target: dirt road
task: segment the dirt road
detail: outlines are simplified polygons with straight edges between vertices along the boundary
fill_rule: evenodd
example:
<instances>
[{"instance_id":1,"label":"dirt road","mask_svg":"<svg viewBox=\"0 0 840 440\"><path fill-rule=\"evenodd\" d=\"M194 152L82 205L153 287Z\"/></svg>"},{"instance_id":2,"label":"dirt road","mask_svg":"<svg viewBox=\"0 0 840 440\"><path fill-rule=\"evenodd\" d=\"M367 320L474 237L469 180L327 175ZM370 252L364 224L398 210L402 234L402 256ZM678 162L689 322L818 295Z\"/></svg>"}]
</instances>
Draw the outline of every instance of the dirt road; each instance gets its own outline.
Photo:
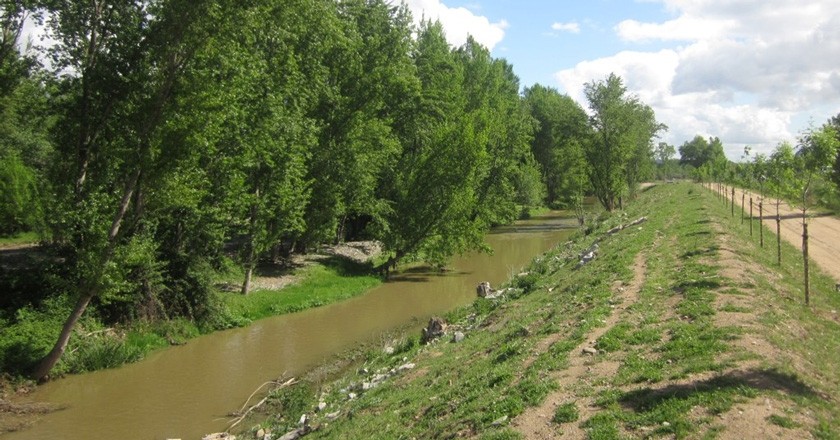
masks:
<instances>
[{"instance_id":1,"label":"dirt road","mask_svg":"<svg viewBox=\"0 0 840 440\"><path fill-rule=\"evenodd\" d=\"M809 254L822 270L831 275L840 284L840 219L832 215L816 214L809 213L808 225L809 237ZM802 244L802 224L801 211L782 201L779 207L779 212L781 219L781 235L783 239L800 248ZM735 195L736 208L741 205L742 194L744 202L743 210L748 216L750 208L749 201L753 197L753 214L756 219L759 215L758 203L761 195L736 188ZM764 224L772 230L776 231L776 199L766 197L764 205ZM765 237L765 247L770 241L772 246L772 237ZM731 198L731 192L726 195Z\"/></svg>"}]
</instances>

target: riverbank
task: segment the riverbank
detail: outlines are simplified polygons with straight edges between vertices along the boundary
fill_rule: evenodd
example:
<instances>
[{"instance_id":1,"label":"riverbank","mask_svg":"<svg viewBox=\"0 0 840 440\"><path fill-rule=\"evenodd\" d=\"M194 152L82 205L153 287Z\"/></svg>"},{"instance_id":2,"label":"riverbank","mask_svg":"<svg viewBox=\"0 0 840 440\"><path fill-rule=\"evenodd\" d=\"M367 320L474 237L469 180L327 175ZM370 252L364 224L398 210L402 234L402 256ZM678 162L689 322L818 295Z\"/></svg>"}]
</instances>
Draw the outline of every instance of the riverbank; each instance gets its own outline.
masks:
<instances>
[{"instance_id":1,"label":"riverbank","mask_svg":"<svg viewBox=\"0 0 840 440\"><path fill-rule=\"evenodd\" d=\"M237 288L224 288L239 279L234 275L218 279L218 299L223 310L221 314L225 322L219 326L202 326L187 319L140 321L128 325L104 327L94 315L86 317L72 339L66 355L57 368L59 375L87 372L116 367L141 360L155 351L174 345L181 345L196 337L225 328L246 326L259 319L290 313L337 302L362 294L382 283L382 278L372 275L368 261L380 254L379 246L374 243L358 242L324 248L320 253L298 257L290 267L263 267L253 281L254 289L249 295L241 295ZM58 332L71 304L55 300L49 302L40 310L27 307L17 312L13 323L6 325L0 314L0 366L9 369L16 363L19 374L49 348ZM0 367L0 434L21 429L42 415L56 409L46 405L21 402L37 387L23 376L5 375ZM19 250L10 246L5 249Z\"/></svg>"},{"instance_id":2,"label":"riverbank","mask_svg":"<svg viewBox=\"0 0 840 440\"><path fill-rule=\"evenodd\" d=\"M782 267L775 266L775 253L762 250L727 207L700 186L680 183L651 187L623 213L613 215L591 232L538 257L526 272L514 277L498 299L481 299L444 317L448 325L444 336L429 344L421 344L417 335L390 342L367 353L364 362L332 381L316 375L298 377L299 384L270 392L265 404L239 425L245 438L268 431L276 437L299 428L318 438L444 438L459 436L499 439L522 438L603 438L660 436L734 438L837 438L840 414L835 396L840 395L840 297L834 291L834 280L822 273L813 274L811 307L805 307L801 283L802 263L796 248L785 244ZM581 255L593 251L594 259L581 266ZM647 220L634 226L616 229L644 216Z\"/></svg>"}]
</instances>

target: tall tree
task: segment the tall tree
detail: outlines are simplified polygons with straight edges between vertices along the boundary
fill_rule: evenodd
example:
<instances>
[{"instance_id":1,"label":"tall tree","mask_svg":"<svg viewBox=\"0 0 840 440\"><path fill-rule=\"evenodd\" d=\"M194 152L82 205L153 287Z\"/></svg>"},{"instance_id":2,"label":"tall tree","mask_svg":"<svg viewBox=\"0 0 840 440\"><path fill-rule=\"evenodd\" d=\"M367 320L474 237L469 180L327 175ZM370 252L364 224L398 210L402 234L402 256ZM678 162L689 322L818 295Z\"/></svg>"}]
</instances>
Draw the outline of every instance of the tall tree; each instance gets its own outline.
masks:
<instances>
[{"instance_id":1,"label":"tall tree","mask_svg":"<svg viewBox=\"0 0 840 440\"><path fill-rule=\"evenodd\" d=\"M63 354L75 325L93 298L106 294L119 276L119 268L112 264L121 246L131 242L124 229L125 222L136 223L142 214L141 204L144 179L154 174L152 168L157 153L155 140L165 112L174 95L173 86L201 39L190 38L197 18L203 16L203 3L174 0L161 3L98 1L88 2L77 1L50 3L48 29L56 43L50 50L56 75L60 76L65 105L59 125L62 129L58 136L57 185L59 202L54 213L53 237L65 247L72 274L66 287L76 298L76 303L61 332L55 345L33 372L34 378L43 379Z\"/></svg>"},{"instance_id":2,"label":"tall tree","mask_svg":"<svg viewBox=\"0 0 840 440\"><path fill-rule=\"evenodd\" d=\"M329 70L329 89L319 104L315 116L323 124L318 145L313 151L308 177L312 182L312 197L307 209L307 229L305 240L309 245L346 239L382 227L388 207L379 196L380 185L385 175L394 167L401 148L401 139L407 132L405 125L411 118L411 109L419 98L419 84L410 55L412 48L410 16L405 7L394 7L382 0L351 0L338 3L343 34L332 37L337 42L335 49L323 59Z\"/></svg>"},{"instance_id":3,"label":"tall tree","mask_svg":"<svg viewBox=\"0 0 840 440\"><path fill-rule=\"evenodd\" d=\"M652 137L663 127L655 121L653 111L635 96L627 95L627 90L621 78L611 73L605 80L585 84L585 92L592 114L590 122L595 132L591 141L586 146L585 153L590 166L590 179L596 196L606 210L611 211L620 205L621 197L630 190L629 185L636 185L643 174L642 169L644 161L650 161Z\"/></svg>"},{"instance_id":4,"label":"tall tree","mask_svg":"<svg viewBox=\"0 0 840 440\"><path fill-rule=\"evenodd\" d=\"M387 230L383 231L383 242L392 255L386 264L391 267L409 255L419 255L430 262L441 265L450 255L481 246L483 230L477 226L474 215L476 166L481 160L484 140L479 138L480 130L465 114L467 99L462 88L464 73L462 66L450 49L440 23L423 22L419 31L414 59L421 85L421 95L410 123L411 137L406 139L393 174L384 186L390 210L387 215Z\"/></svg>"},{"instance_id":5,"label":"tall tree","mask_svg":"<svg viewBox=\"0 0 840 440\"><path fill-rule=\"evenodd\" d=\"M567 95L562 95L555 89L537 84L524 90L524 98L532 116L537 123L532 144L532 151L540 167L547 189L547 203L551 206L577 206L589 184L587 178L587 165L583 152L583 146L591 135L585 111L572 99Z\"/></svg>"}]
</instances>

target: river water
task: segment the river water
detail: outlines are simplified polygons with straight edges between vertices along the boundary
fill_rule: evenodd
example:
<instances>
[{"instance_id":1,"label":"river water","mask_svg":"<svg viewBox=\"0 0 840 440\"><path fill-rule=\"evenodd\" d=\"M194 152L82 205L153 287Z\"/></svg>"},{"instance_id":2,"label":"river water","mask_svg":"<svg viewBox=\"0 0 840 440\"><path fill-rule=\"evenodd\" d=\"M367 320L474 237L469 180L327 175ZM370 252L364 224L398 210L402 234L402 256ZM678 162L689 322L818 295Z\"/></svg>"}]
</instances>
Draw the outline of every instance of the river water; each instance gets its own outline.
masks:
<instances>
[{"instance_id":1,"label":"river water","mask_svg":"<svg viewBox=\"0 0 840 440\"><path fill-rule=\"evenodd\" d=\"M298 375L361 343L376 341L388 332L412 324L418 329L429 317L469 303L475 298L476 284L489 280L494 287L517 273L535 257L568 237L577 222L565 213L554 213L493 230L486 239L494 254L471 254L456 259L446 274L415 268L399 273L390 281L363 295L341 302L292 314L260 320L247 327L214 333L191 340L187 344L158 351L140 362L119 368L68 377L41 386L32 396L35 401L60 405L63 409L44 416L27 430L1 436L5 439L65 439L69 440L201 438L204 434L224 430L230 420L226 415L240 408L251 393L266 381Z\"/></svg>"}]
</instances>

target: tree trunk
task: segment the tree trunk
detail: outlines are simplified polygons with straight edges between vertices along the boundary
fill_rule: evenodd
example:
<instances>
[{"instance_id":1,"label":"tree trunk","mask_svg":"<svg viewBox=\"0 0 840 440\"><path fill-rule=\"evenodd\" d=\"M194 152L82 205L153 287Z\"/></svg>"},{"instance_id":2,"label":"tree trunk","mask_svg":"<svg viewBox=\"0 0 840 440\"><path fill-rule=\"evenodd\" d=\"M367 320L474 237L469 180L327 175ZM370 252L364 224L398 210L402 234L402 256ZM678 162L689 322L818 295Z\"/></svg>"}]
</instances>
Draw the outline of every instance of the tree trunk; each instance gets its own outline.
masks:
<instances>
[{"instance_id":1,"label":"tree trunk","mask_svg":"<svg viewBox=\"0 0 840 440\"><path fill-rule=\"evenodd\" d=\"M781 241L780 224L781 220L780 217L779 208L780 200L777 200L776 206L777 210L776 215L776 220L777 242L777 264L781 267Z\"/></svg>"},{"instance_id":2,"label":"tree trunk","mask_svg":"<svg viewBox=\"0 0 840 440\"><path fill-rule=\"evenodd\" d=\"M241 295L246 295L249 293L253 271L253 264L248 264L245 268L245 275L243 283L241 290Z\"/></svg>"},{"instance_id":3,"label":"tree trunk","mask_svg":"<svg viewBox=\"0 0 840 440\"><path fill-rule=\"evenodd\" d=\"M751 195L750 200L750 209L749 218L750 226L749 224L750 230L750 235L752 238L753 234L753 199Z\"/></svg>"},{"instance_id":4,"label":"tree trunk","mask_svg":"<svg viewBox=\"0 0 840 440\"><path fill-rule=\"evenodd\" d=\"M734 212L735 194L735 190L734 186L732 187L731 188L731 216L734 217Z\"/></svg>"},{"instance_id":5,"label":"tree trunk","mask_svg":"<svg viewBox=\"0 0 840 440\"><path fill-rule=\"evenodd\" d=\"M75 325L83 314L92 298L100 293L102 288L102 273L98 273L93 280L77 288L80 296L71 314L66 321L56 343L53 348L39 363L33 372L32 377L39 381L43 381L64 353ZM137 186L141 172L139 167L126 182L120 205L112 221L112 225L109 229L107 240L107 245L100 257L99 268L104 271L106 266L110 263L116 244L116 240L130 203Z\"/></svg>"},{"instance_id":6,"label":"tree trunk","mask_svg":"<svg viewBox=\"0 0 840 440\"><path fill-rule=\"evenodd\" d=\"M809 262L808 239L808 225L805 221L805 215L803 211L803 240L802 244L804 264L804 277L805 299L805 304L809 306L810 297L809 274Z\"/></svg>"},{"instance_id":7,"label":"tree trunk","mask_svg":"<svg viewBox=\"0 0 840 440\"><path fill-rule=\"evenodd\" d=\"M94 295L92 290L79 298L72 312L64 324L60 334L58 340L52 349L39 363L32 373L32 377L39 382L45 381L49 373L62 356L66 348L74 328L76 324L83 314Z\"/></svg>"},{"instance_id":8,"label":"tree trunk","mask_svg":"<svg viewBox=\"0 0 840 440\"><path fill-rule=\"evenodd\" d=\"M759 202L759 226L760 243L760 247L764 248L763 229L763 200Z\"/></svg>"},{"instance_id":9,"label":"tree trunk","mask_svg":"<svg viewBox=\"0 0 840 440\"><path fill-rule=\"evenodd\" d=\"M742 202L741 219L741 223L742 225L745 219L744 212L745 214L745 194L742 190Z\"/></svg>"}]
</instances>

